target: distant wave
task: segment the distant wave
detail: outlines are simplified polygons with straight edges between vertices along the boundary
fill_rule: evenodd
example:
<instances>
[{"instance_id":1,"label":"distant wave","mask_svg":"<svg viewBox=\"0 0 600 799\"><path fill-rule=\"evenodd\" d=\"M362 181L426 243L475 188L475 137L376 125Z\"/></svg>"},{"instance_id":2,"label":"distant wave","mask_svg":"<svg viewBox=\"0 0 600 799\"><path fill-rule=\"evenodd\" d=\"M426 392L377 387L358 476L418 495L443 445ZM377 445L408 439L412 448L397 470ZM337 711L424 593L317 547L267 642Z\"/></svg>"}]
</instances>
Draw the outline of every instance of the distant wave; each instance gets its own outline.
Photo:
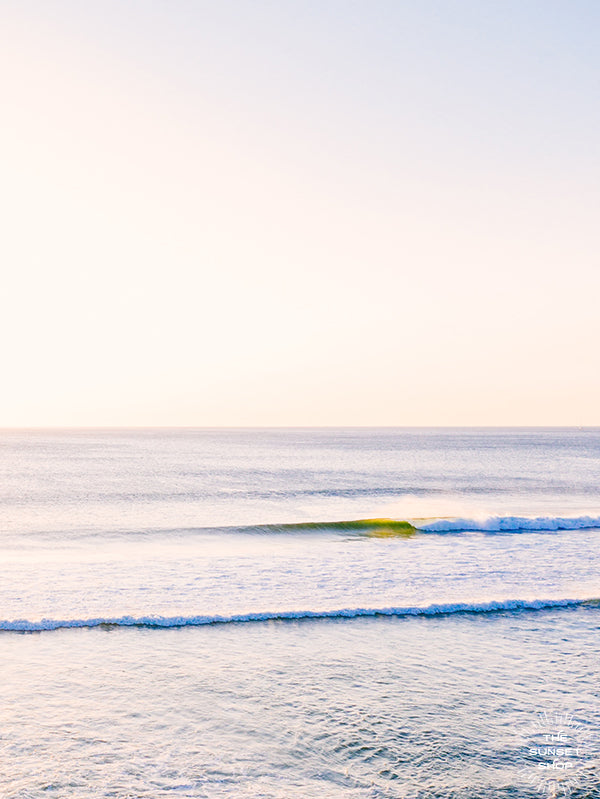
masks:
<instances>
[{"instance_id":1,"label":"distant wave","mask_svg":"<svg viewBox=\"0 0 600 799\"><path fill-rule=\"evenodd\" d=\"M579 606L599 606L600 602L598 598L574 599L541 599L529 600L519 599L472 603L435 604L421 607L351 608L335 610L314 610L259 612L242 614L162 617L158 616L139 616L102 617L85 619L43 619L38 621L20 620L0 620L0 631L17 632L38 632L69 628L90 628L104 626L162 628L214 625L282 620L334 619L372 617L438 616L466 613L489 613L507 611L538 610Z\"/></svg>"},{"instance_id":2,"label":"distant wave","mask_svg":"<svg viewBox=\"0 0 600 799\"><path fill-rule=\"evenodd\" d=\"M386 535L410 535L416 532L415 526L409 521L386 519L368 519L319 522L307 522L257 525L235 528L237 532L288 533L315 532L323 531L340 532L353 532Z\"/></svg>"},{"instance_id":3,"label":"distant wave","mask_svg":"<svg viewBox=\"0 0 600 799\"><path fill-rule=\"evenodd\" d=\"M476 531L485 532L523 532L571 530L600 528L600 517L583 516L577 517L552 517L488 516L476 518L449 518L434 517L406 520L383 518L334 521L255 525L233 528L223 528L230 531L254 533L293 533L327 531L336 532L354 532L376 537L397 536L410 536L418 533L455 533Z\"/></svg>"},{"instance_id":4,"label":"distant wave","mask_svg":"<svg viewBox=\"0 0 600 799\"><path fill-rule=\"evenodd\" d=\"M124 535L157 536L208 534L229 535L253 535L343 533L376 538L399 537L411 537L418 534L457 534L471 532L498 533L514 533L600 529L600 516L560 517L536 517L490 516L472 518L440 517L402 519L378 518L312 522L260 523L226 526L216 525L192 527L167 528L99 530L79 531L80 536L96 538L120 538ZM43 533L44 537L63 536L62 531ZM20 540L19 547L28 546ZM35 547L40 547L40 543L36 540Z\"/></svg>"}]
</instances>

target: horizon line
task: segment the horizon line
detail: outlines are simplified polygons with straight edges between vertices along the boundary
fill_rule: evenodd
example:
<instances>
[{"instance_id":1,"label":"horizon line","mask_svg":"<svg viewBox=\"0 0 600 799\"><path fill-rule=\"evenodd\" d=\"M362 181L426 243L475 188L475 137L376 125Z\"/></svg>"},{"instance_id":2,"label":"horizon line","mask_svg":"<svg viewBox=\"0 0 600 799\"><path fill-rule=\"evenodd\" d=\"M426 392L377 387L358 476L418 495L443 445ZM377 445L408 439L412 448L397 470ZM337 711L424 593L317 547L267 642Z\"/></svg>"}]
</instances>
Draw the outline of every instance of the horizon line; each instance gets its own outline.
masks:
<instances>
[{"instance_id":1,"label":"horizon line","mask_svg":"<svg viewBox=\"0 0 600 799\"><path fill-rule=\"evenodd\" d=\"M600 430L600 425L555 424L545 425L519 424L500 424L420 425L286 425L136 425L119 424L115 425L34 425L0 426L0 432L20 431L67 430L323 430L327 429L350 430L354 429L393 430L441 430L462 429L467 430L488 429L510 429L555 430L563 429L576 430Z\"/></svg>"}]
</instances>

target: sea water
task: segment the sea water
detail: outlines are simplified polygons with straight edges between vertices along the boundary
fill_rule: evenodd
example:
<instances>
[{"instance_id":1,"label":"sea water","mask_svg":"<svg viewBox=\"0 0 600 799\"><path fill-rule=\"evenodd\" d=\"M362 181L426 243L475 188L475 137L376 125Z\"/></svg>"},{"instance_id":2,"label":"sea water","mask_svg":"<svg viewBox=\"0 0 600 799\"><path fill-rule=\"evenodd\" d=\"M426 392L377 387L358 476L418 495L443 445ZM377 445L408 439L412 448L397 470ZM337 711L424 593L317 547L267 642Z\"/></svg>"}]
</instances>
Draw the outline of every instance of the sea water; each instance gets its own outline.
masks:
<instances>
[{"instance_id":1,"label":"sea water","mask_svg":"<svg viewBox=\"0 0 600 799\"><path fill-rule=\"evenodd\" d=\"M5 797L390 797L470 797L599 796L600 668L600 429L377 429L201 430L126 430L4 431L0 436L0 655L1 659L0 796Z\"/></svg>"}]
</instances>

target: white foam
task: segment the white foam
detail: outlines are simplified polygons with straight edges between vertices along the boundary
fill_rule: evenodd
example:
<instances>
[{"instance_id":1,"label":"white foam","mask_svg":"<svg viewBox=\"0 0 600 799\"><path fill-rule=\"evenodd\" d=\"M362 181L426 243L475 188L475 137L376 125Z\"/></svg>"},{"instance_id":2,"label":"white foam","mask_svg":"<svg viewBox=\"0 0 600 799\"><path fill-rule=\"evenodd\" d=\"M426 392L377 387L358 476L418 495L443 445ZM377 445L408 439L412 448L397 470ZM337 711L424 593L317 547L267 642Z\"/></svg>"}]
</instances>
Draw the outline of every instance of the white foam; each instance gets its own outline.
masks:
<instances>
[{"instance_id":1,"label":"white foam","mask_svg":"<svg viewBox=\"0 0 600 799\"><path fill-rule=\"evenodd\" d=\"M484 613L504 611L533 610L578 606L600 602L598 598L563 598L561 599L517 599L493 601L482 603L460 603L434 604L421 607L351 608L331 610L301 610L262 612L228 615L179 616L167 617L150 615L137 617L131 616L90 618L86 619L42 619L38 621L20 620L0 620L0 630L16 632L35 632L50 631L65 628L92 628L102 626L166 628L178 627L285 620L349 618L387 616L392 617L449 615L459 613Z\"/></svg>"},{"instance_id":2,"label":"white foam","mask_svg":"<svg viewBox=\"0 0 600 799\"><path fill-rule=\"evenodd\" d=\"M600 528L600 517L585 516L575 517L552 517L489 516L478 518L448 518L414 522L416 528L424 532L457 532L480 531L484 532L525 531L552 531Z\"/></svg>"}]
</instances>

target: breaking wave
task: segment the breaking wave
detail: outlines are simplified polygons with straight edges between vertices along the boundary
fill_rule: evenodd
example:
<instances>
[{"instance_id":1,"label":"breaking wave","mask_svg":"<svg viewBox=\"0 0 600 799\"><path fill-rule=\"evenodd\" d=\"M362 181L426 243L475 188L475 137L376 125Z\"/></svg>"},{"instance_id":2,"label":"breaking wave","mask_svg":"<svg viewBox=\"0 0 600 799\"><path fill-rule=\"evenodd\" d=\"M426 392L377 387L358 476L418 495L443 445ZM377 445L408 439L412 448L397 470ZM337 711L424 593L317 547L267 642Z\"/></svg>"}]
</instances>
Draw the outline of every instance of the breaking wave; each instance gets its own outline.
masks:
<instances>
[{"instance_id":1,"label":"breaking wave","mask_svg":"<svg viewBox=\"0 0 600 799\"><path fill-rule=\"evenodd\" d=\"M600 517L583 516L577 517L546 517L490 516L483 518L472 518L430 519L413 522L416 528L424 532L454 532L481 531L486 532L555 531L600 528Z\"/></svg>"},{"instance_id":2,"label":"breaking wave","mask_svg":"<svg viewBox=\"0 0 600 799\"><path fill-rule=\"evenodd\" d=\"M473 603L434 604L420 607L352 608L332 610L309 610L258 612L228 615L209 615L164 617L151 615L139 616L102 617L83 619L43 619L38 621L20 620L0 620L0 631L15 632L38 632L69 628L90 628L106 626L121 627L170 628L270 621L336 619L374 617L442 616L456 614L553 609L582 606L600 606L600 598L565 598L561 599L518 599Z\"/></svg>"},{"instance_id":3,"label":"breaking wave","mask_svg":"<svg viewBox=\"0 0 600 799\"><path fill-rule=\"evenodd\" d=\"M412 535L416 533L483 532L522 532L578 530L600 528L600 516L558 517L485 516L472 518L440 517L433 517L405 520L382 518L319 522L308 522L281 524L252 525L238 528L226 528L237 532L280 533L293 533L326 531L335 532L352 532L375 536Z\"/></svg>"}]
</instances>

